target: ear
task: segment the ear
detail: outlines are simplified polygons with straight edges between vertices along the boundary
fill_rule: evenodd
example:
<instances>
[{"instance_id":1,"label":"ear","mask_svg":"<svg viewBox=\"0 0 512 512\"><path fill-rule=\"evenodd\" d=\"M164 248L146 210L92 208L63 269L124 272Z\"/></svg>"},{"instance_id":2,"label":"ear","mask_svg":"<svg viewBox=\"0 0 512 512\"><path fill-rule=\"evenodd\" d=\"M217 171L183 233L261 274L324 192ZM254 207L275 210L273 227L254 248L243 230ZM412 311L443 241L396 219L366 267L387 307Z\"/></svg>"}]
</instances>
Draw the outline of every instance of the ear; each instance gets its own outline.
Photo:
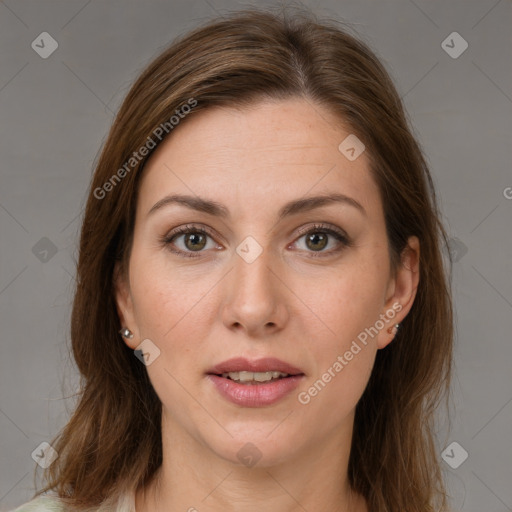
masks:
<instances>
[{"instance_id":1,"label":"ear","mask_svg":"<svg viewBox=\"0 0 512 512\"><path fill-rule=\"evenodd\" d=\"M133 303L130 290L127 273L122 271L120 262L116 262L114 269L113 277L115 294L115 298L120 324L120 328L128 328L133 334L133 338L130 339L123 337L124 342L131 348L134 349L138 346L139 335L135 319Z\"/></svg>"},{"instance_id":2,"label":"ear","mask_svg":"<svg viewBox=\"0 0 512 512\"><path fill-rule=\"evenodd\" d=\"M377 338L377 345L378 349L384 348L394 339L395 333L393 327L397 324L401 323L407 315L412 307L417 291L419 280L420 248L419 239L415 236L411 236L408 240L408 244L401 254L401 264L397 270L396 276L391 278L388 287L386 298L385 307L382 312L385 317L389 319L386 323L384 328L379 331ZM391 333L387 332L391 327Z\"/></svg>"}]
</instances>

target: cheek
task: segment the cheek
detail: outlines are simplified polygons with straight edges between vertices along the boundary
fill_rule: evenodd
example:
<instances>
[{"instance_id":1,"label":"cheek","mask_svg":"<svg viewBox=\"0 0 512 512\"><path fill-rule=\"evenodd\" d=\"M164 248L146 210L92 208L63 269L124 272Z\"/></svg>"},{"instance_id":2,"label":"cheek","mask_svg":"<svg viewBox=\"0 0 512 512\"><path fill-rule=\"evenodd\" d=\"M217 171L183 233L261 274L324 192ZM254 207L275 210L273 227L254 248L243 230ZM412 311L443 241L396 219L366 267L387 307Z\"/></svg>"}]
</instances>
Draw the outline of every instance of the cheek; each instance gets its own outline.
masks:
<instances>
[{"instance_id":1,"label":"cheek","mask_svg":"<svg viewBox=\"0 0 512 512\"><path fill-rule=\"evenodd\" d=\"M362 395L370 377L377 351L376 338L367 335L365 329L374 324L379 314L379 302L361 293L357 294L347 286L340 286L337 293L338 301L327 300L323 309L325 321L334 333L324 336L309 348L311 352L311 358L315 361L314 368L299 398L299 402L305 406L305 413L311 418L319 415L325 418L324 428L328 429L335 426L353 410ZM347 292L347 296L338 291ZM327 417L325 411L330 411Z\"/></svg>"},{"instance_id":2,"label":"cheek","mask_svg":"<svg viewBox=\"0 0 512 512\"><path fill-rule=\"evenodd\" d=\"M132 254L132 261L131 265L133 272L130 278L132 294L134 298L134 307L138 325L143 335L148 337L153 336L160 339L162 334L172 328L179 318L186 296L174 277L178 275L179 270L166 268L165 259L157 251L153 254L148 250L140 250Z\"/></svg>"},{"instance_id":3,"label":"cheek","mask_svg":"<svg viewBox=\"0 0 512 512\"><path fill-rule=\"evenodd\" d=\"M385 279L384 269L380 268L376 260L366 261L361 258L358 262L347 266L335 273L337 279L317 281L317 286L307 285L300 293L310 298L308 304L318 317L317 326L324 335L315 338L312 324L307 328L311 339L317 339L310 347L312 358L315 362L314 370L309 380L303 402L307 402L320 409L328 408L342 416L348 413L356 404L365 388L371 373L377 349L374 327L382 311ZM333 421L337 414L333 413Z\"/></svg>"},{"instance_id":4,"label":"cheek","mask_svg":"<svg viewBox=\"0 0 512 512\"><path fill-rule=\"evenodd\" d=\"M297 285L297 295L309 298L305 301L316 314L320 323L329 328L329 344L338 350L342 350L348 341L355 337L366 328L374 324L382 310L384 302L386 275L386 269L379 265L379 260L360 257L354 257L327 275L315 280L304 280L301 286Z\"/></svg>"},{"instance_id":5,"label":"cheek","mask_svg":"<svg viewBox=\"0 0 512 512\"><path fill-rule=\"evenodd\" d=\"M134 258L134 274L131 278L135 314L141 337L151 339L160 349L164 357L176 361L178 354L182 355L196 352L205 337L204 330L211 320L211 289L215 283L214 276L203 273L197 274L182 271L179 266L169 266L169 259L162 255L150 256L138 260Z\"/></svg>"},{"instance_id":6,"label":"cheek","mask_svg":"<svg viewBox=\"0 0 512 512\"><path fill-rule=\"evenodd\" d=\"M163 405L184 423L190 424L190 418L204 414L200 407L191 399L186 391L193 389L197 384L197 374L205 369L200 367L199 354L203 351L211 316L208 292L214 284L212 278L207 276L186 278L177 265L170 269L164 257L147 259L137 267L135 258L134 265L138 273L132 277L132 295L137 298L134 303L136 319L140 332L141 339L149 338L158 348L161 354L146 369L152 384Z\"/></svg>"}]
</instances>

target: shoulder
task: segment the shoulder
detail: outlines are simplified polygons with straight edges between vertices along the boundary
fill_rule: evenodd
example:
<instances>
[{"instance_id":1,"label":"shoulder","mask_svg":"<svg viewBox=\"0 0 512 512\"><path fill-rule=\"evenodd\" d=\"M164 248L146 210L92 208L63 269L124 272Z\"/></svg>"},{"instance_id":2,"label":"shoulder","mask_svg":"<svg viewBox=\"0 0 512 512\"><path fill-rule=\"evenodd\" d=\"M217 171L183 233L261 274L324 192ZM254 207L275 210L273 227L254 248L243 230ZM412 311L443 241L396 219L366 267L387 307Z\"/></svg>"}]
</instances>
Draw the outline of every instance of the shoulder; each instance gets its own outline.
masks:
<instances>
[{"instance_id":1,"label":"shoulder","mask_svg":"<svg viewBox=\"0 0 512 512\"><path fill-rule=\"evenodd\" d=\"M72 512L75 508L68 505L57 496L45 494L38 496L14 509L8 512ZM82 509L83 512L135 512L135 494L132 490L117 496L112 496L106 500L98 507L94 506L86 509Z\"/></svg>"},{"instance_id":2,"label":"shoulder","mask_svg":"<svg viewBox=\"0 0 512 512\"><path fill-rule=\"evenodd\" d=\"M11 512L65 512L65 506L57 497L47 496L40 496L28 502L23 504L17 508L10 511Z\"/></svg>"},{"instance_id":3,"label":"shoulder","mask_svg":"<svg viewBox=\"0 0 512 512\"><path fill-rule=\"evenodd\" d=\"M57 496L49 495L41 495L8 512L71 512L75 509L64 502ZM112 496L106 500L98 507L87 508L84 512L135 512L135 495L133 491L123 493L118 497Z\"/></svg>"}]
</instances>

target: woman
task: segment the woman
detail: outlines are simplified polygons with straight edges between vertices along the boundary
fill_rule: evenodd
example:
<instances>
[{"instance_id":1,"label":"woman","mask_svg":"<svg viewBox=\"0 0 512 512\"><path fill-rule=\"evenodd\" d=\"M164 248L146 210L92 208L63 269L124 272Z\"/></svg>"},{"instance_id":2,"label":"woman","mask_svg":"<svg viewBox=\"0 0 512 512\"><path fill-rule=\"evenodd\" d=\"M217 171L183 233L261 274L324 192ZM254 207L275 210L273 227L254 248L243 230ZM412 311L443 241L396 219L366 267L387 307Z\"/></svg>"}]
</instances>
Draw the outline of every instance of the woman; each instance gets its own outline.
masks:
<instances>
[{"instance_id":1,"label":"woman","mask_svg":"<svg viewBox=\"0 0 512 512\"><path fill-rule=\"evenodd\" d=\"M147 67L132 87L118 113L96 167L83 220L71 330L73 351L83 382L79 403L69 422L52 445L59 455L46 472L46 485L25 510L250 511L332 510L358 512L447 510L447 502L433 435L436 406L449 387L452 350L452 303L442 253L446 239L429 170L406 119L401 101L386 71L368 47L334 23L317 21L311 14L278 15L250 9L207 24L174 43Z\"/></svg>"}]
</instances>

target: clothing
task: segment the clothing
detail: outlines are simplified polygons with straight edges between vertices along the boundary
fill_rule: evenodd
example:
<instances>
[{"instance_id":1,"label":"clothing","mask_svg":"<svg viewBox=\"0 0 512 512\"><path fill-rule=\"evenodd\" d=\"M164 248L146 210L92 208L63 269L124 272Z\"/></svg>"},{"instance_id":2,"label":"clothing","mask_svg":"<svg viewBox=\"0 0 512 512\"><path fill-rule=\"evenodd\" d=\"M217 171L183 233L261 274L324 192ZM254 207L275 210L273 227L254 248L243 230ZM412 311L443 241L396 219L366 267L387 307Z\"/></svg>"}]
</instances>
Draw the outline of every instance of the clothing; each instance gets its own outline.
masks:
<instances>
[{"instance_id":1,"label":"clothing","mask_svg":"<svg viewBox=\"0 0 512 512\"><path fill-rule=\"evenodd\" d=\"M47 496L40 496L28 502L23 504L17 508L10 512L64 512L65 510L64 506L58 498Z\"/></svg>"},{"instance_id":2,"label":"clothing","mask_svg":"<svg viewBox=\"0 0 512 512\"><path fill-rule=\"evenodd\" d=\"M9 512L69 512L70 510L58 497L49 495L41 495ZM135 512L135 493L129 492L131 493L126 493L119 498L117 505L113 507L101 506L94 509L90 509L90 512Z\"/></svg>"}]
</instances>

